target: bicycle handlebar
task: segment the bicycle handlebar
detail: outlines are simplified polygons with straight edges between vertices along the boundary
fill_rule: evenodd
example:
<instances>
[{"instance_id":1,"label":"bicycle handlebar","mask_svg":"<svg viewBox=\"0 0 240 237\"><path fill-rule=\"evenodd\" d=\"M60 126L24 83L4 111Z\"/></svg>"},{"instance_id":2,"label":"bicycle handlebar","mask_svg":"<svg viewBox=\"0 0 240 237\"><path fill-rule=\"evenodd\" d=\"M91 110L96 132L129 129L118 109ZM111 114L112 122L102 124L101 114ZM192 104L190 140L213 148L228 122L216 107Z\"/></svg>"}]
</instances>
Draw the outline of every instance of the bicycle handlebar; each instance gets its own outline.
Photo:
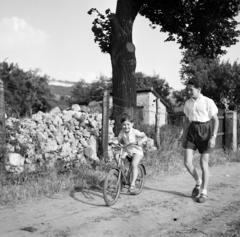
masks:
<instances>
[{"instance_id":1,"label":"bicycle handlebar","mask_svg":"<svg viewBox=\"0 0 240 237\"><path fill-rule=\"evenodd\" d=\"M117 144L113 142L111 142L108 144L116 148L123 149L127 148L128 147L134 145L138 145L135 143L130 143L126 145L121 145L123 144L117 143Z\"/></svg>"}]
</instances>

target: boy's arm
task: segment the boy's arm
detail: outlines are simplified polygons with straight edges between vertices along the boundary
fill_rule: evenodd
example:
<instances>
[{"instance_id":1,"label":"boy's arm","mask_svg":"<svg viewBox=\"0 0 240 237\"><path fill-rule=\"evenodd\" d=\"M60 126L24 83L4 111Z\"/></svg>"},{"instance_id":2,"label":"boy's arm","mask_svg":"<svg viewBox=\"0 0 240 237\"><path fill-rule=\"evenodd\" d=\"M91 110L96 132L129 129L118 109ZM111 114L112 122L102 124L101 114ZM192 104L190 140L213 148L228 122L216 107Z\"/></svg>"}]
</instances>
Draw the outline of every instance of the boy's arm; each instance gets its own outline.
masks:
<instances>
[{"instance_id":1,"label":"boy's arm","mask_svg":"<svg viewBox=\"0 0 240 237\"><path fill-rule=\"evenodd\" d=\"M219 120L217 114L213 116L214 125L213 126L213 137L215 137L216 139L217 135L219 126Z\"/></svg>"},{"instance_id":2,"label":"boy's arm","mask_svg":"<svg viewBox=\"0 0 240 237\"><path fill-rule=\"evenodd\" d=\"M122 133L121 130L117 138L119 143L123 145L124 145L124 142Z\"/></svg>"},{"instance_id":3,"label":"boy's arm","mask_svg":"<svg viewBox=\"0 0 240 237\"><path fill-rule=\"evenodd\" d=\"M147 142L147 138L148 139L145 133L138 130L134 131L136 132L136 135L138 139L137 140L137 145L141 145Z\"/></svg>"},{"instance_id":4,"label":"boy's arm","mask_svg":"<svg viewBox=\"0 0 240 237\"><path fill-rule=\"evenodd\" d=\"M209 145L211 148L215 147L217 135L219 124L219 120L217 114L216 114L212 117L213 119L213 133L209 141Z\"/></svg>"},{"instance_id":5,"label":"boy's arm","mask_svg":"<svg viewBox=\"0 0 240 237\"><path fill-rule=\"evenodd\" d=\"M184 143L185 142L189 127L190 123L189 119L185 116L185 118L183 124L183 128L180 134L182 143Z\"/></svg>"}]
</instances>

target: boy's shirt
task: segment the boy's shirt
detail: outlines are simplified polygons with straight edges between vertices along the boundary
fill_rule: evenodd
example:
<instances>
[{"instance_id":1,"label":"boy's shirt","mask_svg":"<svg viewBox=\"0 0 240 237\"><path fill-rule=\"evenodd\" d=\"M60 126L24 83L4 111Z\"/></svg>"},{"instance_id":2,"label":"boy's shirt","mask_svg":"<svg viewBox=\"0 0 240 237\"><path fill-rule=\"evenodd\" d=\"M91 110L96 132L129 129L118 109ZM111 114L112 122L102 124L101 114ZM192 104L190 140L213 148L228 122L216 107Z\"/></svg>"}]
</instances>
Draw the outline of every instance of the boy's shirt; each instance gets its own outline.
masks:
<instances>
[{"instance_id":1,"label":"boy's shirt","mask_svg":"<svg viewBox=\"0 0 240 237\"><path fill-rule=\"evenodd\" d=\"M124 131L120 131L119 135L118 136L118 141L124 145L131 144L129 143L137 144L127 147L127 152L130 154L136 153L137 154L143 155L143 151L141 146L137 145L138 139L145 138L146 136L144 132L140 132L139 130L133 128L128 132L130 133L125 133Z\"/></svg>"},{"instance_id":2,"label":"boy's shirt","mask_svg":"<svg viewBox=\"0 0 240 237\"><path fill-rule=\"evenodd\" d=\"M184 113L189 120L190 121L206 122L212 119L212 115L213 116L218 113L218 109L216 105L213 100L207 97L200 94L200 96L195 100L191 98L187 100L184 106Z\"/></svg>"},{"instance_id":3,"label":"boy's shirt","mask_svg":"<svg viewBox=\"0 0 240 237\"><path fill-rule=\"evenodd\" d=\"M130 144L128 143L132 143L137 144L138 140L145 137L145 133L144 132L140 132L139 130L133 128L128 132L130 133L125 133L124 131L120 131L119 136L118 134L118 138L119 142L125 145Z\"/></svg>"}]
</instances>

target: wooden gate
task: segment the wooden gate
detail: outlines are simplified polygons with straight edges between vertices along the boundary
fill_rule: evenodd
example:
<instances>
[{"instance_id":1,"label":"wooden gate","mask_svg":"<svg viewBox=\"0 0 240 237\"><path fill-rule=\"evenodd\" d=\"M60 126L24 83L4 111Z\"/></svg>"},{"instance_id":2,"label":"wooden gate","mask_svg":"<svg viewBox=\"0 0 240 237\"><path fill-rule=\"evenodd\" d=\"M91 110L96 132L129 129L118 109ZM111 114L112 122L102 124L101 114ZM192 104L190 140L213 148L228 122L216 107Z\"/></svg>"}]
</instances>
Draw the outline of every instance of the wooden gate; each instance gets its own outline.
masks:
<instances>
[{"instance_id":1,"label":"wooden gate","mask_svg":"<svg viewBox=\"0 0 240 237\"><path fill-rule=\"evenodd\" d=\"M239 131L237 124L237 112L235 111L226 111L220 110L218 114L219 122L219 127L218 131L216 144L216 148L220 148L229 149L235 151L237 150L238 144L237 139Z\"/></svg>"},{"instance_id":2,"label":"wooden gate","mask_svg":"<svg viewBox=\"0 0 240 237\"><path fill-rule=\"evenodd\" d=\"M218 115L219 123L219 127L217 135L216 144L216 148L223 148L225 143L225 137L224 133L225 129L225 115L224 110L219 110Z\"/></svg>"}]
</instances>

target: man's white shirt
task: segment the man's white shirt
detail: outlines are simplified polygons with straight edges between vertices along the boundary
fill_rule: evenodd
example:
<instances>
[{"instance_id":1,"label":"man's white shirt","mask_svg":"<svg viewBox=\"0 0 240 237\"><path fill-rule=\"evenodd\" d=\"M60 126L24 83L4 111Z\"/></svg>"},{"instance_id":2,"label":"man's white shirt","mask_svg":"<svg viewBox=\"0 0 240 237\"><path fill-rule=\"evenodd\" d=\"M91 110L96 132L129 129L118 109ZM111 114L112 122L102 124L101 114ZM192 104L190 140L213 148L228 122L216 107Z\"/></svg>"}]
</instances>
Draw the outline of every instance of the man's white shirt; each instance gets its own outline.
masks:
<instances>
[{"instance_id":1,"label":"man's white shirt","mask_svg":"<svg viewBox=\"0 0 240 237\"><path fill-rule=\"evenodd\" d=\"M184 108L184 113L189 120L190 121L206 122L212 119L212 117L218 113L218 109L216 105L213 100L201 94L200 94L198 98L196 100L192 98L188 99L185 103Z\"/></svg>"}]
</instances>

